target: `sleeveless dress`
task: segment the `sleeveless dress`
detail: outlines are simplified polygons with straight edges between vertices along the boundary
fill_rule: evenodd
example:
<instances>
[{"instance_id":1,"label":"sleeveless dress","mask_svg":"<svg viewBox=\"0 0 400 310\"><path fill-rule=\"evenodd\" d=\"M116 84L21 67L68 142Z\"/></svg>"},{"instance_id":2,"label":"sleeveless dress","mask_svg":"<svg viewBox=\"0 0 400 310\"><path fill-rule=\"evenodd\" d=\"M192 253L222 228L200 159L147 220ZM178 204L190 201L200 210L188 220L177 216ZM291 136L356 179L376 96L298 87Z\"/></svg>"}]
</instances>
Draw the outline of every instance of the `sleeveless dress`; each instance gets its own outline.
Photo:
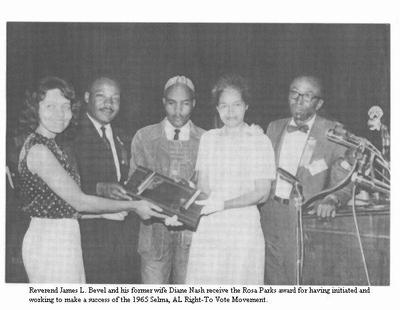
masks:
<instances>
[{"instance_id":1,"label":"sleeveless dress","mask_svg":"<svg viewBox=\"0 0 400 310\"><path fill-rule=\"evenodd\" d=\"M21 151L18 168L21 180L20 187L20 194L22 202L22 209L31 216L31 222L23 240L22 251L23 261L30 283L85 283L85 278L82 255L79 225L77 220L79 213L71 206L50 189L46 183L36 174L32 173L27 166L27 155L33 146L39 144L46 146L54 155L61 165L79 186L80 182L78 173L71 165L67 156L57 145L54 139L49 139L37 133L32 133L26 140Z\"/></svg>"},{"instance_id":2,"label":"sleeveless dress","mask_svg":"<svg viewBox=\"0 0 400 310\"><path fill-rule=\"evenodd\" d=\"M256 205L225 210L202 217L196 231L193 236L190 252L186 282L188 284L263 284L265 247L263 233L261 229L259 210ZM275 171L274 153L270 141L264 134L251 131L249 126L245 125L240 134L233 137L223 135L224 128L211 130L204 134L200 142L199 151L196 169L208 176L209 185L212 193L224 201L232 199L254 190L255 179L275 179Z\"/></svg>"}]
</instances>

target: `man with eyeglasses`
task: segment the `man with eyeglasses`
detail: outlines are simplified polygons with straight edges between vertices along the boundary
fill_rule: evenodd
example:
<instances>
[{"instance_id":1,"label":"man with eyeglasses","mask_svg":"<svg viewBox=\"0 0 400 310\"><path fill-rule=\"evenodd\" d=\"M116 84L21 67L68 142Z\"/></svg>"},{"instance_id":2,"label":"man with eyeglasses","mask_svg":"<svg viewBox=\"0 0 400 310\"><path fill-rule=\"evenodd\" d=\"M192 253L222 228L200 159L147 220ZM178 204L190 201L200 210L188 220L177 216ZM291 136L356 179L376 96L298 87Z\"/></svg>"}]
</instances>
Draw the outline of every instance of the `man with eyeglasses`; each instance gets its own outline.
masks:
<instances>
[{"instance_id":1,"label":"man with eyeglasses","mask_svg":"<svg viewBox=\"0 0 400 310\"><path fill-rule=\"evenodd\" d=\"M281 168L296 176L303 186L305 200L336 184L346 176L347 172L340 164L344 156L345 148L328 140L325 134L327 130L334 127L334 122L318 116L317 113L324 103L323 88L319 78L312 76L299 76L290 84L288 99L291 117L271 122L268 127L267 134L271 141L275 151L277 167ZM266 257L265 280L266 284L279 285L289 285L296 284L297 239L296 235L297 221L297 213L294 203L294 193L292 185L278 175L268 200L261 208L261 218L266 244ZM347 188L326 197L316 205L314 210L319 217L328 219L335 216L336 209L349 198L349 190Z\"/></svg>"}]
</instances>

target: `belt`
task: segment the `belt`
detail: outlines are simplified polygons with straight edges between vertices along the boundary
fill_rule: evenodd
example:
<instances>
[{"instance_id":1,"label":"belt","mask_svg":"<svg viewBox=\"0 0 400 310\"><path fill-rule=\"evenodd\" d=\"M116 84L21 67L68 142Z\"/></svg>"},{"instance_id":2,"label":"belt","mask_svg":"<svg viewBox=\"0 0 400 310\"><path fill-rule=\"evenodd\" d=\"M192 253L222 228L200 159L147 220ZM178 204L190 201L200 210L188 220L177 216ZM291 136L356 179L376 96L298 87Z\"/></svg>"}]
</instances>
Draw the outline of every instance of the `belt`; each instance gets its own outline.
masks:
<instances>
[{"instance_id":1,"label":"belt","mask_svg":"<svg viewBox=\"0 0 400 310\"><path fill-rule=\"evenodd\" d=\"M289 205L289 199L285 199L277 196L274 196L273 199L277 202L285 205Z\"/></svg>"}]
</instances>

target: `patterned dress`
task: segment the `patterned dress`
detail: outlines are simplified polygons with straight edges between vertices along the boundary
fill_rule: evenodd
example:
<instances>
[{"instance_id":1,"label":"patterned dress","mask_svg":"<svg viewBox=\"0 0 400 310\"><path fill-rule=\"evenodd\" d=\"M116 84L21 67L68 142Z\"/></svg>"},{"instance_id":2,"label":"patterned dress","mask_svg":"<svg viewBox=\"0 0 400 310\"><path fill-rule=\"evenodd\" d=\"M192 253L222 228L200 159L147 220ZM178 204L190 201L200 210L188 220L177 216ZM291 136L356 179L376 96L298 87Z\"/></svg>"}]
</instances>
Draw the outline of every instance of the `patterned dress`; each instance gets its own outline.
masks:
<instances>
[{"instance_id":1,"label":"patterned dress","mask_svg":"<svg viewBox=\"0 0 400 310\"><path fill-rule=\"evenodd\" d=\"M186 284L263 284L264 270L264 239L260 221L260 215L256 205L246 207L229 209L202 217L197 230L193 235L192 243L190 251ZM232 137L224 135L224 128L211 130L203 135L200 144L196 170L207 176L211 192L224 201L236 198L254 190L255 181L261 179L275 179L275 172L274 153L269 139L263 133L254 133L246 124L239 134Z\"/></svg>"},{"instance_id":2,"label":"patterned dress","mask_svg":"<svg viewBox=\"0 0 400 310\"><path fill-rule=\"evenodd\" d=\"M31 216L30 225L24 237L22 248L23 261L30 282L41 283L84 283L85 279L82 256L79 226L77 220L79 213L70 205L60 197L36 174L31 172L27 165L27 157L31 148L39 144L47 147L75 182L79 185L80 181L78 173L69 162L67 155L59 148L54 139L49 139L37 133L32 133L26 140L21 151L18 168L20 175L20 194L22 202L22 209Z\"/></svg>"}]
</instances>

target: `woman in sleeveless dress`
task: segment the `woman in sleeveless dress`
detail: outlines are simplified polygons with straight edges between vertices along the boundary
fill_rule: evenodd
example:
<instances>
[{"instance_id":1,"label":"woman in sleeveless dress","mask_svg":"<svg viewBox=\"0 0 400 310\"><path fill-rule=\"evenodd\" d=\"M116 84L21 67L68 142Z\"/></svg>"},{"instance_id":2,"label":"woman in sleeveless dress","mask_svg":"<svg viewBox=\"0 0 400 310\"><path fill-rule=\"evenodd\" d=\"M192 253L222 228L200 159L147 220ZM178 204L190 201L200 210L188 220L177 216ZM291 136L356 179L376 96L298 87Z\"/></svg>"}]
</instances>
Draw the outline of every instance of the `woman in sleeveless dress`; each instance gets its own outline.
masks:
<instances>
[{"instance_id":1,"label":"woman in sleeveless dress","mask_svg":"<svg viewBox=\"0 0 400 310\"><path fill-rule=\"evenodd\" d=\"M72 165L67 155L57 144L55 140L56 135L64 131L70 123L73 113L75 94L72 86L65 81L55 77L46 77L40 81L37 90L28 98L21 122L26 127L31 128L33 132L28 136L21 150L18 168L21 180L20 189L23 210L30 215L31 221L23 241L22 250L23 262L30 282L43 283L85 283L85 278L78 221L81 212L96 213L112 213L124 211L135 211L141 215L165 217L156 212L159 208L142 201L117 201L84 194L80 189L80 181L78 173Z\"/></svg>"},{"instance_id":2,"label":"woman in sleeveless dress","mask_svg":"<svg viewBox=\"0 0 400 310\"><path fill-rule=\"evenodd\" d=\"M264 272L264 239L260 223L260 216L256 205L268 197L271 182L275 177L274 153L270 141L260 128L249 126L244 122L245 113L248 108L248 90L246 82L241 76L223 76L217 83L212 92L220 118L224 124L223 128L210 130L202 136L200 143L196 169L198 173L198 187L209 196L207 200L196 202L204 205L202 211L203 215L193 237L190 251L186 284L263 284Z\"/></svg>"}]
</instances>

